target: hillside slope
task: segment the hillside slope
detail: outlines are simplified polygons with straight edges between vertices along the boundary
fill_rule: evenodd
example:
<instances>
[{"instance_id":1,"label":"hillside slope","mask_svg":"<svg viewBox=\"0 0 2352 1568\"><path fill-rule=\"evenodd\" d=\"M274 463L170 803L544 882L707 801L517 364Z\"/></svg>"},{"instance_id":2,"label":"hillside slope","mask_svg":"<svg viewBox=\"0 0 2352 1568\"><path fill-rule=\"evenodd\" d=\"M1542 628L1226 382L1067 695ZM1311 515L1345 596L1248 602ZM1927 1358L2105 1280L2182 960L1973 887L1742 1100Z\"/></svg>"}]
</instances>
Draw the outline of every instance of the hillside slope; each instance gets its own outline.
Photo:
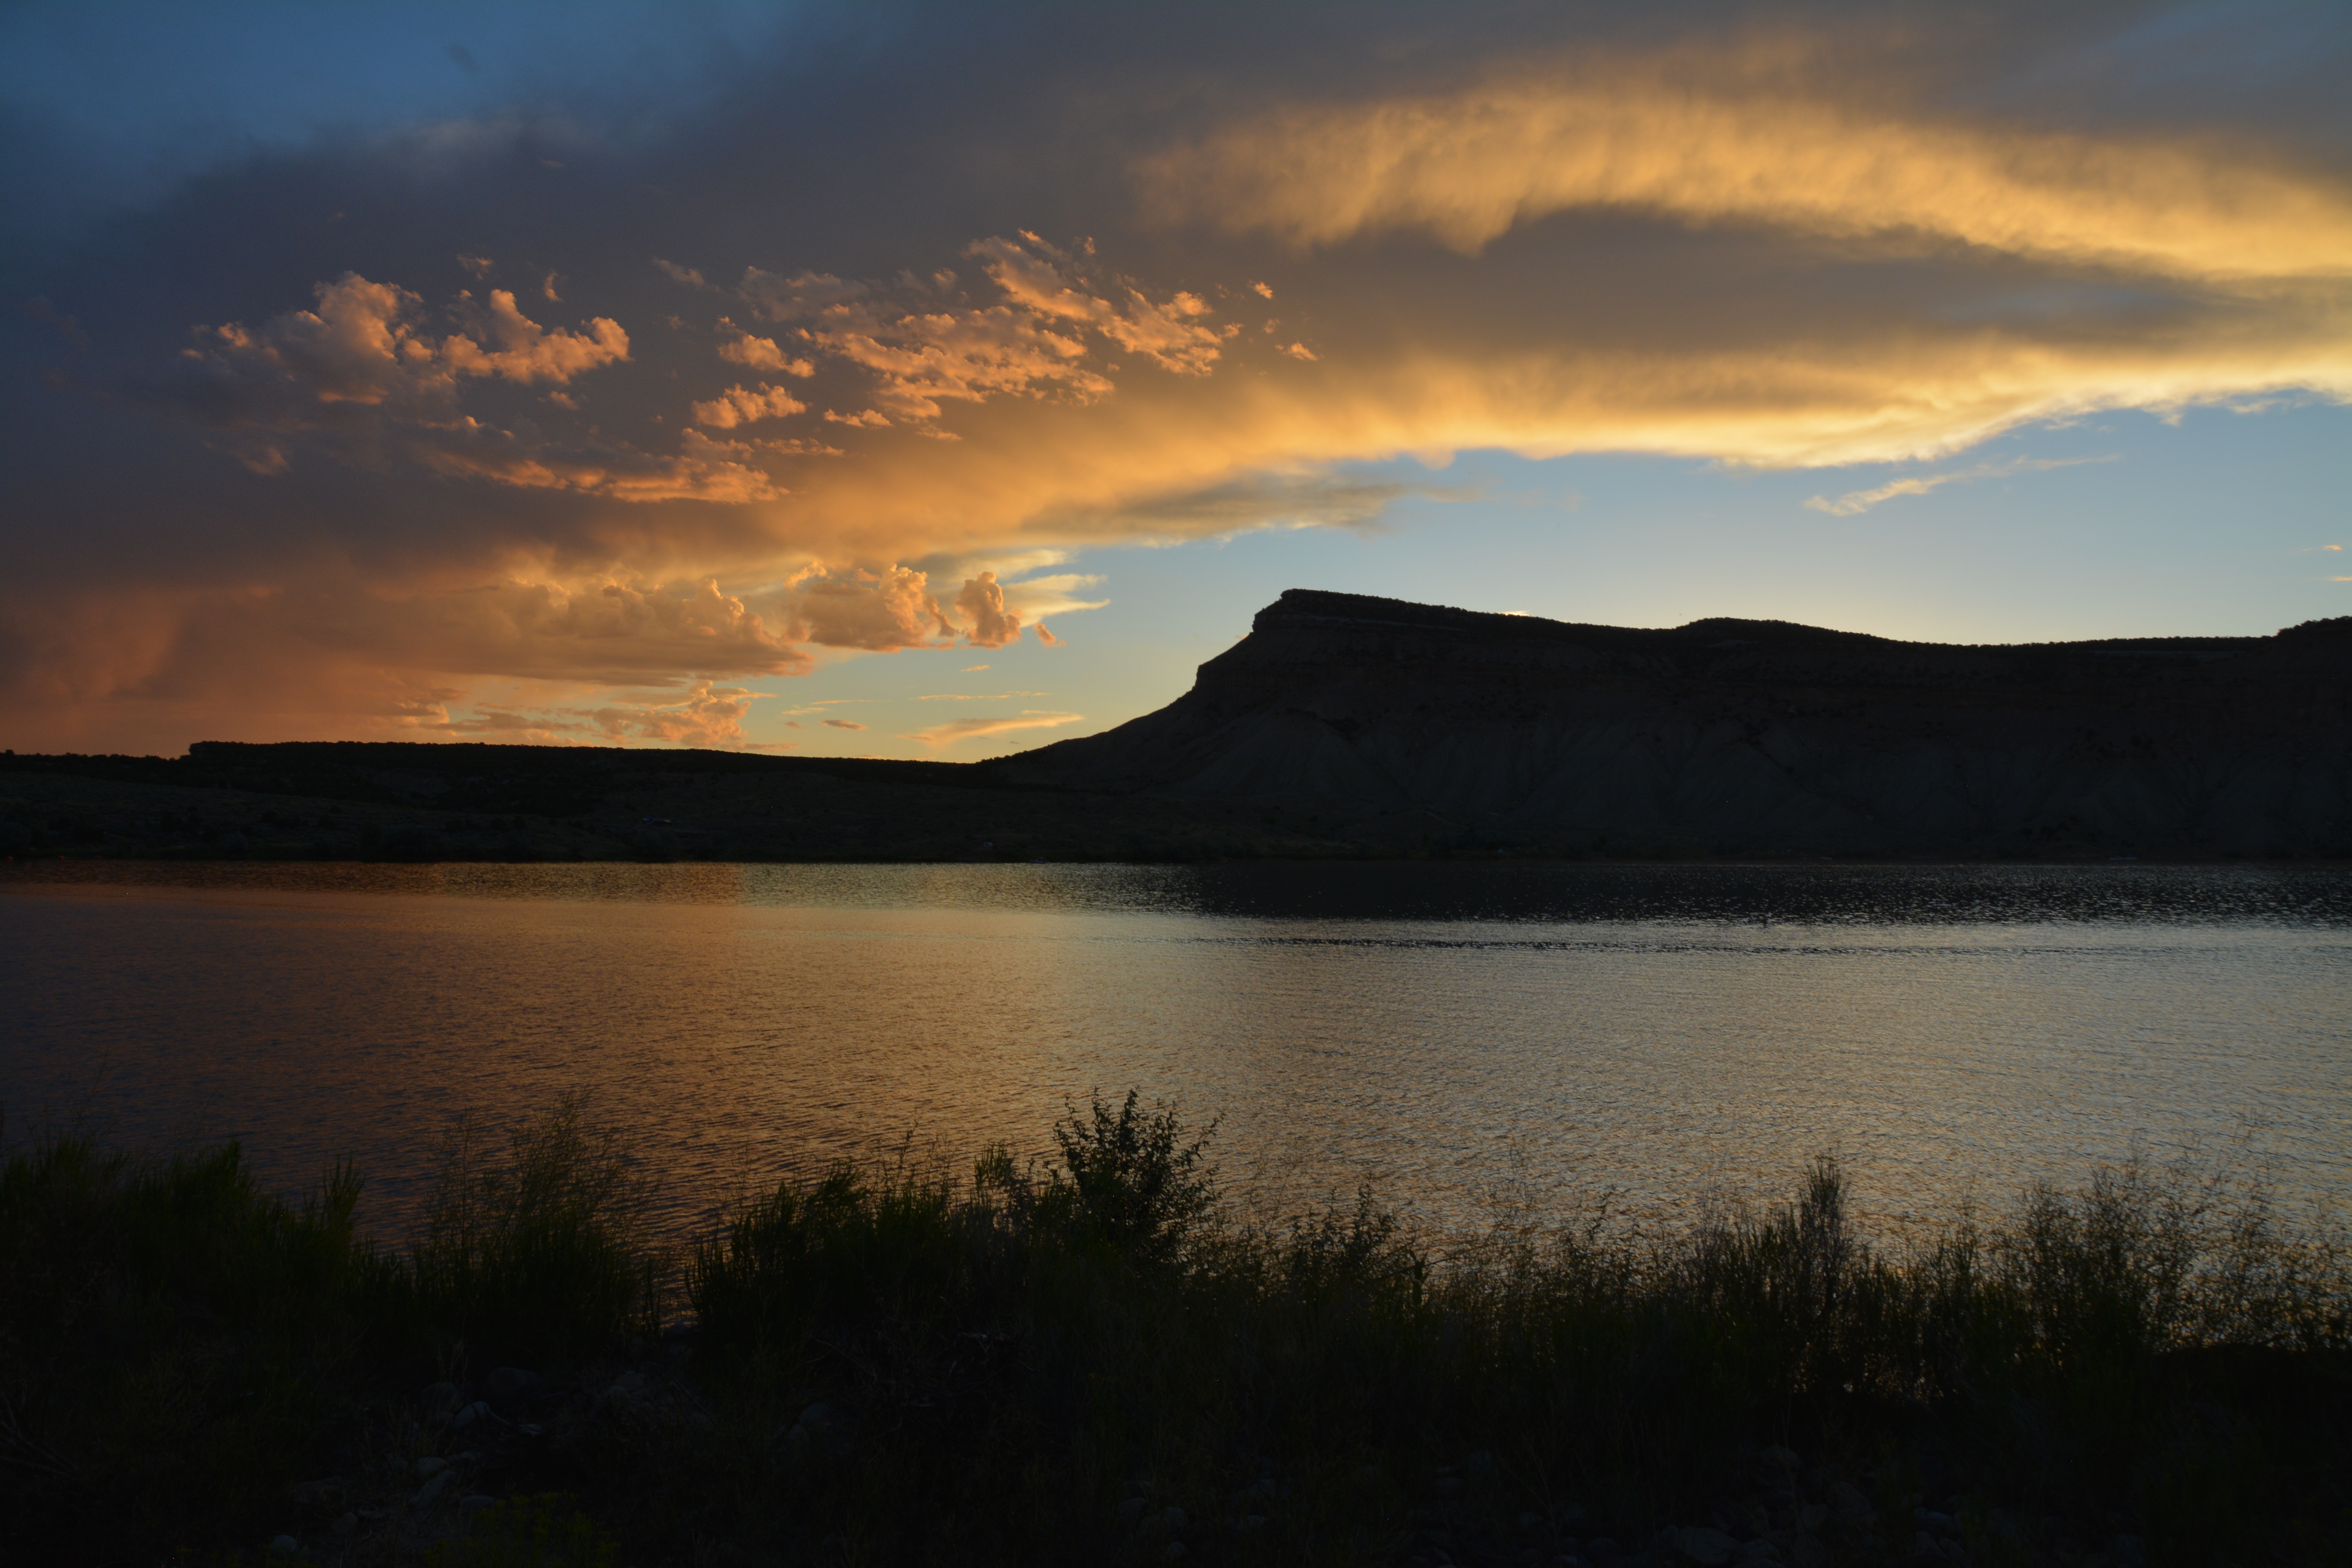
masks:
<instances>
[{"instance_id":1,"label":"hillside slope","mask_svg":"<svg viewBox=\"0 0 2352 1568\"><path fill-rule=\"evenodd\" d=\"M2306 624L2267 637L2149 639L2006 647L1915 644L1773 622L1707 620L1664 631L1590 626L1294 589L1258 615L1249 637L1201 668L1194 689L1169 707L1110 731L983 765L1008 783L1182 801L1241 802L1366 847L1440 844L1600 854L2137 854L2303 856L2352 853L2352 617Z\"/></svg>"}]
</instances>

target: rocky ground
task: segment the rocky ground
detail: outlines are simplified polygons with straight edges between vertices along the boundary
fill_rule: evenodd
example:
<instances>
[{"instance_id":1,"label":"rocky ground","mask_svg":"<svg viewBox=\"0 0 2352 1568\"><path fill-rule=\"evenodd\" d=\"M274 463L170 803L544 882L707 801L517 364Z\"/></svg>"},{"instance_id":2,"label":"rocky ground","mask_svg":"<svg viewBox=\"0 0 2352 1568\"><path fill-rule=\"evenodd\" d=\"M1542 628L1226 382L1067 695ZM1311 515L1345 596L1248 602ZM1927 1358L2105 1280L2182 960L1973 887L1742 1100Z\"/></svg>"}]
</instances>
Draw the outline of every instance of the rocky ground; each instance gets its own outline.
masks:
<instances>
[{"instance_id":1,"label":"rocky ground","mask_svg":"<svg viewBox=\"0 0 2352 1568\"><path fill-rule=\"evenodd\" d=\"M1916 1563L2053 1563L2074 1568L2139 1568L2147 1552L2117 1518L2028 1516L1958 1484L1925 1444L1866 1461L1772 1446L1743 1451L1712 1501L1671 1521L1634 1524L1606 1498L1537 1497L1489 1450L1408 1474L1372 1463L1344 1476L1288 1474L1277 1457L1255 1460L1255 1479L1214 1496L1131 1477L1098 1529L1104 1563L1282 1562L1302 1530L1301 1510L1341 1512L1330 1531L1362 1548L1326 1559L1463 1568L1533 1564L1571 1568ZM856 1563L872 1560L851 1537L835 1533L805 1551L739 1539L695 1509L670 1515L652 1550L642 1542L647 1498L629 1494L655 1471L708 1472L712 1446L735 1447L745 1435L696 1384L690 1337L676 1337L562 1380L507 1367L467 1382L439 1381L355 1421L333 1469L289 1489L283 1530L258 1556L341 1568L417 1562L506 1561L465 1553L469 1542L515 1521L576 1532L583 1562L668 1563L716 1568L775 1562ZM841 1394L788 1399L758 1437L765 1464L786 1470L843 1462L887 1418ZM626 1549L601 1520L614 1520L640 1540Z\"/></svg>"}]
</instances>

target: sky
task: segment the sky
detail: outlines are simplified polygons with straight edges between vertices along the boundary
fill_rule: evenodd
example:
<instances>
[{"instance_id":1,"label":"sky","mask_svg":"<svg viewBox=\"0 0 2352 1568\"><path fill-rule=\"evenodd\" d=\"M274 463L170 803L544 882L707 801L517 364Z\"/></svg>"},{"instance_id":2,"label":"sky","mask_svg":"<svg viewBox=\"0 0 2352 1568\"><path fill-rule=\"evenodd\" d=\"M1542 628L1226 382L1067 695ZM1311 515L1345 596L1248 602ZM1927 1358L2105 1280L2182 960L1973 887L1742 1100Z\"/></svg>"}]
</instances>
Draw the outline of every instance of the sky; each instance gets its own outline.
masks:
<instances>
[{"instance_id":1,"label":"sky","mask_svg":"<svg viewBox=\"0 0 2352 1568\"><path fill-rule=\"evenodd\" d=\"M1168 703L1285 588L1315 587L1627 626L1746 616L1948 643L2254 634L2352 610L2352 11L2336 1L2175 5L1425 5L81 4L0 8L0 746L175 755L195 740L354 739L694 746L971 761L1104 730Z\"/></svg>"}]
</instances>

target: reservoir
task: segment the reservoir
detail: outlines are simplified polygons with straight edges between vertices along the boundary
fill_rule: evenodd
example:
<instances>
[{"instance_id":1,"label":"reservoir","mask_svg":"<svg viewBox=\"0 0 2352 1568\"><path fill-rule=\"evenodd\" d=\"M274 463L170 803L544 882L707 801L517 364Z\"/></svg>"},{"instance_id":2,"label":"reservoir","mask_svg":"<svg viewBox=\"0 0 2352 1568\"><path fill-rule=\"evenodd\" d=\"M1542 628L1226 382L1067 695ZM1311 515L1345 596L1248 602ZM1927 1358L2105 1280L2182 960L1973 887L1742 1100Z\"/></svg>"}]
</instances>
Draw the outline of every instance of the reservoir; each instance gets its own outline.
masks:
<instances>
[{"instance_id":1,"label":"reservoir","mask_svg":"<svg viewBox=\"0 0 2352 1568\"><path fill-rule=\"evenodd\" d=\"M2339 1220L2352 1191L2352 879L2341 868L1471 865L219 865L48 862L8 867L0 893L0 1095L9 1142L69 1124L142 1149L236 1136L270 1184L295 1192L344 1154L367 1173L370 1223L397 1236L429 1184L435 1143L460 1111L499 1124L582 1090L661 1177L665 1221L689 1228L757 1184L900 1150L959 1163L992 1142L1040 1154L1066 1103L1137 1089L1219 1129L1213 1148L1230 1185L1269 1216L1352 1194L1361 1183L1427 1224L1457 1227L1526 1210L1562 1217L1611 1209L1667 1225L1722 1204L1780 1197L1816 1152L1844 1159L1868 1224L1891 1231L2128 1156L2263 1172L2291 1218Z\"/></svg>"}]
</instances>

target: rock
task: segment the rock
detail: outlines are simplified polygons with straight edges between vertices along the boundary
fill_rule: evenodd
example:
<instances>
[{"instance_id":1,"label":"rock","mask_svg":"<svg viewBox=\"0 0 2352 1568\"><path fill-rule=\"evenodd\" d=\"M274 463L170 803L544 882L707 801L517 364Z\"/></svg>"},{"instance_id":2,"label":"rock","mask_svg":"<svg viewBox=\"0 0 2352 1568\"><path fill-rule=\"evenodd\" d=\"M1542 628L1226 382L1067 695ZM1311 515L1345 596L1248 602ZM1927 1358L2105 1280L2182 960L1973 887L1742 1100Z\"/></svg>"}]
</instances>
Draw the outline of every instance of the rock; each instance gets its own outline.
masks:
<instances>
[{"instance_id":1,"label":"rock","mask_svg":"<svg viewBox=\"0 0 2352 1568\"><path fill-rule=\"evenodd\" d=\"M1171 1533L1183 1530L1188 1522L1188 1517L1184 1510L1178 1506L1171 1505L1161 1515L1161 1526Z\"/></svg>"},{"instance_id":2,"label":"rock","mask_svg":"<svg viewBox=\"0 0 2352 1568\"><path fill-rule=\"evenodd\" d=\"M290 1535L282 1534L274 1538L269 1544L269 1552L274 1555L299 1555L301 1550L299 1541Z\"/></svg>"},{"instance_id":3,"label":"rock","mask_svg":"<svg viewBox=\"0 0 2352 1568\"><path fill-rule=\"evenodd\" d=\"M1523 1530L1533 1530L1540 1526L1544 1521L1542 1516L1533 1511L1522 1511L1518 1517L1518 1525Z\"/></svg>"},{"instance_id":4,"label":"rock","mask_svg":"<svg viewBox=\"0 0 2352 1568\"><path fill-rule=\"evenodd\" d=\"M1189 1555L1188 1550L1182 1542L1170 1542L1165 1547L1160 1554L1163 1561L1174 1561L1181 1559Z\"/></svg>"},{"instance_id":5,"label":"rock","mask_svg":"<svg viewBox=\"0 0 2352 1568\"><path fill-rule=\"evenodd\" d=\"M1148 1505L1147 1500L1139 1496L1127 1498L1118 1507L1118 1518L1122 1524L1132 1526L1139 1524Z\"/></svg>"},{"instance_id":6,"label":"rock","mask_svg":"<svg viewBox=\"0 0 2352 1568\"><path fill-rule=\"evenodd\" d=\"M1253 1513L1246 1515L1241 1520L1239 1528L1244 1531L1252 1531L1264 1528L1268 1521L1266 1516Z\"/></svg>"},{"instance_id":7,"label":"rock","mask_svg":"<svg viewBox=\"0 0 2352 1568\"><path fill-rule=\"evenodd\" d=\"M361 1516L356 1512L346 1512L335 1521L331 1528L338 1535L348 1535L357 1529L361 1521Z\"/></svg>"},{"instance_id":8,"label":"rock","mask_svg":"<svg viewBox=\"0 0 2352 1568\"><path fill-rule=\"evenodd\" d=\"M1838 1481L1829 1489L1830 1498L1842 1512L1865 1521L1874 1517L1874 1510L1861 1492L1849 1482Z\"/></svg>"},{"instance_id":9,"label":"rock","mask_svg":"<svg viewBox=\"0 0 2352 1568\"><path fill-rule=\"evenodd\" d=\"M457 1506L462 1511L467 1512L476 1511L492 1506L495 1500L492 1497L483 1494L472 1494L460 1499Z\"/></svg>"},{"instance_id":10,"label":"rock","mask_svg":"<svg viewBox=\"0 0 2352 1568\"><path fill-rule=\"evenodd\" d=\"M813 1432L823 1432L836 1424L837 1416L833 1407L822 1402L810 1404L801 1414L799 1424Z\"/></svg>"},{"instance_id":11,"label":"rock","mask_svg":"<svg viewBox=\"0 0 2352 1568\"><path fill-rule=\"evenodd\" d=\"M492 1413L490 1405L486 1401L477 1401L459 1409L450 1422L452 1430L462 1430L490 1416Z\"/></svg>"},{"instance_id":12,"label":"rock","mask_svg":"<svg viewBox=\"0 0 2352 1568\"><path fill-rule=\"evenodd\" d=\"M430 1479L448 1467L449 1461L441 1457L426 1456L416 1460L413 1469L419 1479Z\"/></svg>"},{"instance_id":13,"label":"rock","mask_svg":"<svg viewBox=\"0 0 2352 1568\"><path fill-rule=\"evenodd\" d=\"M1817 1532L1826 1521L1828 1511L1826 1505L1817 1503L1802 1504L1798 1508L1796 1516L1799 1528L1808 1533Z\"/></svg>"},{"instance_id":14,"label":"rock","mask_svg":"<svg viewBox=\"0 0 2352 1568\"><path fill-rule=\"evenodd\" d=\"M289 1500L298 1506L307 1508L338 1500L346 1487L345 1478L330 1476L300 1483L289 1489Z\"/></svg>"},{"instance_id":15,"label":"rock","mask_svg":"<svg viewBox=\"0 0 2352 1568\"><path fill-rule=\"evenodd\" d=\"M1662 1532L1664 1542L1685 1561L1699 1564L1704 1568L1717 1568L1730 1562L1739 1543L1727 1534L1709 1528L1691 1526L1671 1528Z\"/></svg>"},{"instance_id":16,"label":"rock","mask_svg":"<svg viewBox=\"0 0 2352 1568\"><path fill-rule=\"evenodd\" d=\"M1464 1461L1463 1468L1473 1479L1483 1480L1492 1479L1497 1472L1498 1468L1492 1452L1485 1450L1480 1450L1468 1455Z\"/></svg>"},{"instance_id":17,"label":"rock","mask_svg":"<svg viewBox=\"0 0 2352 1568\"><path fill-rule=\"evenodd\" d=\"M538 1373L521 1368L503 1367L492 1371L486 1381L485 1387L489 1404L502 1415L512 1415L522 1414L542 1395L543 1382Z\"/></svg>"},{"instance_id":18,"label":"rock","mask_svg":"<svg viewBox=\"0 0 2352 1568\"><path fill-rule=\"evenodd\" d=\"M1765 1464L1774 1469L1792 1475L1801 1468L1800 1456L1791 1449L1780 1446L1774 1446L1765 1448L1760 1457Z\"/></svg>"},{"instance_id":19,"label":"rock","mask_svg":"<svg viewBox=\"0 0 2352 1568\"><path fill-rule=\"evenodd\" d=\"M1778 1547L1769 1540L1759 1538L1742 1543L1733 1554L1732 1563L1744 1568L1754 1568L1754 1565L1776 1563L1780 1554Z\"/></svg>"},{"instance_id":20,"label":"rock","mask_svg":"<svg viewBox=\"0 0 2352 1568\"><path fill-rule=\"evenodd\" d=\"M445 1468L432 1476L418 1491L414 1500L415 1506L425 1507L436 1501L450 1482L454 1472Z\"/></svg>"},{"instance_id":21,"label":"rock","mask_svg":"<svg viewBox=\"0 0 2352 1568\"><path fill-rule=\"evenodd\" d=\"M1604 1536L1591 1539L1585 1543L1583 1554L1596 1563L1604 1564L1620 1561L1623 1555L1622 1549L1613 1538Z\"/></svg>"},{"instance_id":22,"label":"rock","mask_svg":"<svg viewBox=\"0 0 2352 1568\"><path fill-rule=\"evenodd\" d=\"M461 1402L461 1392L456 1384L444 1381L428 1385L420 1393L419 1403L425 1412L431 1416L446 1415L457 1408Z\"/></svg>"}]
</instances>

